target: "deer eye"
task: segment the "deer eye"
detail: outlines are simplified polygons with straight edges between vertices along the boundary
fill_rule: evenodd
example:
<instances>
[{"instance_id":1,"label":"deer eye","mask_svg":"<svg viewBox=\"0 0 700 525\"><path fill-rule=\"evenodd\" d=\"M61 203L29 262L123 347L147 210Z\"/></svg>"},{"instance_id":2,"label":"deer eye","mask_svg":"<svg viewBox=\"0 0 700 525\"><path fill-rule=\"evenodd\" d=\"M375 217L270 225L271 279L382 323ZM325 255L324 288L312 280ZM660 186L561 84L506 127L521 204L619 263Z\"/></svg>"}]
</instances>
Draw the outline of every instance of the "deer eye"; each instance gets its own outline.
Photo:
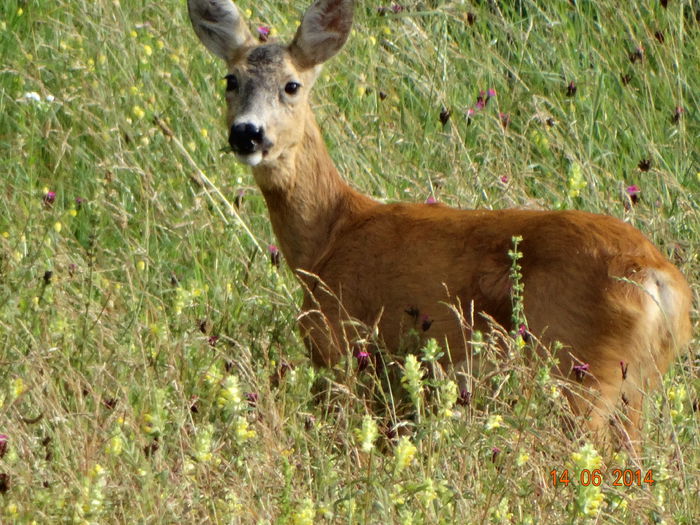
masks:
<instances>
[{"instance_id":1,"label":"deer eye","mask_svg":"<svg viewBox=\"0 0 700 525\"><path fill-rule=\"evenodd\" d=\"M237 89L239 85L238 80L236 76L232 74L229 74L224 77L227 83L226 86L226 91L233 91Z\"/></svg>"},{"instance_id":2,"label":"deer eye","mask_svg":"<svg viewBox=\"0 0 700 525\"><path fill-rule=\"evenodd\" d=\"M296 82L291 81L286 84L284 89L287 94L291 95L295 95L298 91L301 86L300 84Z\"/></svg>"}]
</instances>

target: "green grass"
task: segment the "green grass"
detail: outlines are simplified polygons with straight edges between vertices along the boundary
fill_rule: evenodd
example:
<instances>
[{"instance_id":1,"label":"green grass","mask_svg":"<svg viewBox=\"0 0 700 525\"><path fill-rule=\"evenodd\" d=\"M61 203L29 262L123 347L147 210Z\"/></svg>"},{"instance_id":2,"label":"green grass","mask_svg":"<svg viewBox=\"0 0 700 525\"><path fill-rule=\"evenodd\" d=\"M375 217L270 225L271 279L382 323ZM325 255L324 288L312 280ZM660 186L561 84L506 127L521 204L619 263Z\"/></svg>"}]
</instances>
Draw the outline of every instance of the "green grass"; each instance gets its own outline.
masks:
<instances>
[{"instance_id":1,"label":"green grass","mask_svg":"<svg viewBox=\"0 0 700 525\"><path fill-rule=\"evenodd\" d=\"M0 523L268 523L564 523L588 520L613 523L693 523L700 516L699 347L697 338L647 404L642 469L654 471L655 485L614 486L613 468L635 468L629 459L602 454L607 467L600 490L579 485L578 470L597 466L597 455L562 430L563 402L543 363L526 363L518 351L499 365L499 373L476 384L470 406L455 405L450 378L414 379L414 399L422 402L419 416L401 423L402 444L382 433L372 442L370 413L381 428L388 409L367 411L383 382L348 365L346 378L314 400L316 376L294 327L301 291L288 269L271 267L265 247L274 241L263 200L247 170L220 151L224 143L222 67L195 41L183 1L5 0L0 6L0 430L8 438L0 457ZM315 89L316 112L337 165L356 187L380 199L423 201L431 194L451 206L576 208L618 216L637 226L683 270L698 298L700 275L700 133L699 4L690 1L646 2L514 2L406 1L403 13L378 16L375 2L358 2L355 30L342 54L328 64ZM240 7L252 10L251 26L267 25L289 38L307 2L239 1ZM175 144L178 140L229 201L243 193L239 211L253 238L190 178L195 170ZM497 91L484 110L467 117L481 89ZM552 486L550 471L568 468L576 483ZM633 183L641 189L639 202L631 205L624 190ZM154 122L155 115L167 121L176 139L168 139ZM287 362L295 366L280 380L272 379ZM443 107L452 113L445 127L438 118ZM396 403L406 403L412 396L396 392ZM254 407L242 394L258 394Z\"/></svg>"}]
</instances>

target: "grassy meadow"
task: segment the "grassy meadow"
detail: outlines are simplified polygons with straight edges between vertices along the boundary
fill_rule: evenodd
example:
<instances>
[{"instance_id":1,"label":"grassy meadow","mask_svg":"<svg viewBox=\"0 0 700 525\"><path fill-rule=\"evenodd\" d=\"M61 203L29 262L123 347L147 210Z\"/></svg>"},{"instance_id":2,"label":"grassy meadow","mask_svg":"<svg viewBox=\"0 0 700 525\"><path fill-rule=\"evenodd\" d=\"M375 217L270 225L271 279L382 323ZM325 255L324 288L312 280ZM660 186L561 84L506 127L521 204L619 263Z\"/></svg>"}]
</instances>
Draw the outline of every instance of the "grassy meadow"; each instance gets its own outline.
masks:
<instances>
[{"instance_id":1,"label":"grassy meadow","mask_svg":"<svg viewBox=\"0 0 700 525\"><path fill-rule=\"evenodd\" d=\"M248 170L225 151L223 67L200 45L190 27L184 0L3 0L0 9L0 523L696 523L700 515L700 346L697 337L647 402L641 466L622 453L596 450L589 439L566 432L559 415L567 411L558 380L547 372L547 363L525 359L521 341L496 332L476 341L486 356L495 353L493 340L507 340L510 350L493 375L475 380L471 392L461 392L434 364L439 349L430 345L406 363L401 385L391 391L374 370L349 357L335 373L312 368L295 327L302 291L287 266L272 264L268 246L275 243L263 200ZM437 200L458 207L580 209L618 216L642 230L687 275L697 300L700 293L700 6L696 1L413 1L380 3L357 1L355 29L344 50L326 66L314 90L315 112L340 171L359 189L385 202ZM239 0L254 32L267 26L271 37L291 38L308 0ZM641 471L641 478L626 484L614 469ZM599 486L582 478L600 468Z\"/></svg>"}]
</instances>

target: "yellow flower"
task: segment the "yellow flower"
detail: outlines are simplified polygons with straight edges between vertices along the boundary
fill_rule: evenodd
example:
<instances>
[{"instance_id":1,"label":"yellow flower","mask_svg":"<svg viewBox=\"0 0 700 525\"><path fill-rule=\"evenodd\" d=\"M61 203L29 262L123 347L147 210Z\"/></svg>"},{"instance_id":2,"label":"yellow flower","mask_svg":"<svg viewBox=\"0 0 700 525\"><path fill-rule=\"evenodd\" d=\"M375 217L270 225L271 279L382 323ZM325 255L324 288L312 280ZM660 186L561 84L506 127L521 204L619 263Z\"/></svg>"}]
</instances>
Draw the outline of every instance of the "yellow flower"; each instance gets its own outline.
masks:
<instances>
[{"instance_id":1,"label":"yellow flower","mask_svg":"<svg viewBox=\"0 0 700 525\"><path fill-rule=\"evenodd\" d=\"M529 455L525 452L521 452L517 458L516 461L516 465L518 466L522 466L528 462L529 460Z\"/></svg>"},{"instance_id":2,"label":"yellow flower","mask_svg":"<svg viewBox=\"0 0 700 525\"><path fill-rule=\"evenodd\" d=\"M143 260L139 260L136 265L137 270L142 271L144 271L146 267L145 261Z\"/></svg>"},{"instance_id":3,"label":"yellow flower","mask_svg":"<svg viewBox=\"0 0 700 525\"><path fill-rule=\"evenodd\" d=\"M58 233L60 233L62 229L62 225L60 222L56 222L54 225L54 230Z\"/></svg>"},{"instance_id":4,"label":"yellow flower","mask_svg":"<svg viewBox=\"0 0 700 525\"><path fill-rule=\"evenodd\" d=\"M248 422L243 416L239 416L235 422L235 434L238 442L242 443L257 436L255 430L249 428Z\"/></svg>"},{"instance_id":5,"label":"yellow flower","mask_svg":"<svg viewBox=\"0 0 700 525\"><path fill-rule=\"evenodd\" d=\"M314 525L315 511L313 502L310 498L306 498L302 503L297 511L293 514L292 519L292 523L295 525Z\"/></svg>"},{"instance_id":6,"label":"yellow flower","mask_svg":"<svg viewBox=\"0 0 700 525\"><path fill-rule=\"evenodd\" d=\"M145 112L140 106L136 105L132 108L132 113L137 119L141 119L145 116Z\"/></svg>"},{"instance_id":7,"label":"yellow flower","mask_svg":"<svg viewBox=\"0 0 700 525\"><path fill-rule=\"evenodd\" d=\"M416 447L411 442L408 436L402 436L399 441L395 449L395 472L400 472L410 465L413 461L417 451Z\"/></svg>"},{"instance_id":8,"label":"yellow flower","mask_svg":"<svg viewBox=\"0 0 700 525\"><path fill-rule=\"evenodd\" d=\"M491 430L496 429L501 427L503 422L503 419L501 415L495 414L497 415L491 415L487 421L485 426L487 430Z\"/></svg>"},{"instance_id":9,"label":"yellow flower","mask_svg":"<svg viewBox=\"0 0 700 525\"><path fill-rule=\"evenodd\" d=\"M17 398L24 393L27 389L23 379L18 377L12 381L11 385L11 389L13 397Z\"/></svg>"},{"instance_id":10,"label":"yellow flower","mask_svg":"<svg viewBox=\"0 0 700 525\"><path fill-rule=\"evenodd\" d=\"M371 415L365 415L363 418L361 429L356 430L357 437L361 444L361 448L363 452L368 453L373 449L375 441L378 435L378 430L376 422Z\"/></svg>"},{"instance_id":11,"label":"yellow flower","mask_svg":"<svg viewBox=\"0 0 700 525\"><path fill-rule=\"evenodd\" d=\"M153 50L150 45L146 44L143 44L143 49L144 53L146 56L150 56L153 54Z\"/></svg>"}]
</instances>

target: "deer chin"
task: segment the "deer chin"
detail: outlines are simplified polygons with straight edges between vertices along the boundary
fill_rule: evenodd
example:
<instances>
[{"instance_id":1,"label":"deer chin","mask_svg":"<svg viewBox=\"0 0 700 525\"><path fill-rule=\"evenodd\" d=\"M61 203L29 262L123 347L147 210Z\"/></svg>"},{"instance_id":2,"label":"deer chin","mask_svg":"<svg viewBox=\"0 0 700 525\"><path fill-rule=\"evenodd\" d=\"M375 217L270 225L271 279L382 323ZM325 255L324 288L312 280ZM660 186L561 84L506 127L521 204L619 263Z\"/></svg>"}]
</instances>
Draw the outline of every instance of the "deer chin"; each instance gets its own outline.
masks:
<instances>
[{"instance_id":1,"label":"deer chin","mask_svg":"<svg viewBox=\"0 0 700 525\"><path fill-rule=\"evenodd\" d=\"M262 162L263 158L263 151L257 151L249 154L240 154L236 153L236 157L238 161L249 166L254 167L258 165Z\"/></svg>"}]
</instances>

